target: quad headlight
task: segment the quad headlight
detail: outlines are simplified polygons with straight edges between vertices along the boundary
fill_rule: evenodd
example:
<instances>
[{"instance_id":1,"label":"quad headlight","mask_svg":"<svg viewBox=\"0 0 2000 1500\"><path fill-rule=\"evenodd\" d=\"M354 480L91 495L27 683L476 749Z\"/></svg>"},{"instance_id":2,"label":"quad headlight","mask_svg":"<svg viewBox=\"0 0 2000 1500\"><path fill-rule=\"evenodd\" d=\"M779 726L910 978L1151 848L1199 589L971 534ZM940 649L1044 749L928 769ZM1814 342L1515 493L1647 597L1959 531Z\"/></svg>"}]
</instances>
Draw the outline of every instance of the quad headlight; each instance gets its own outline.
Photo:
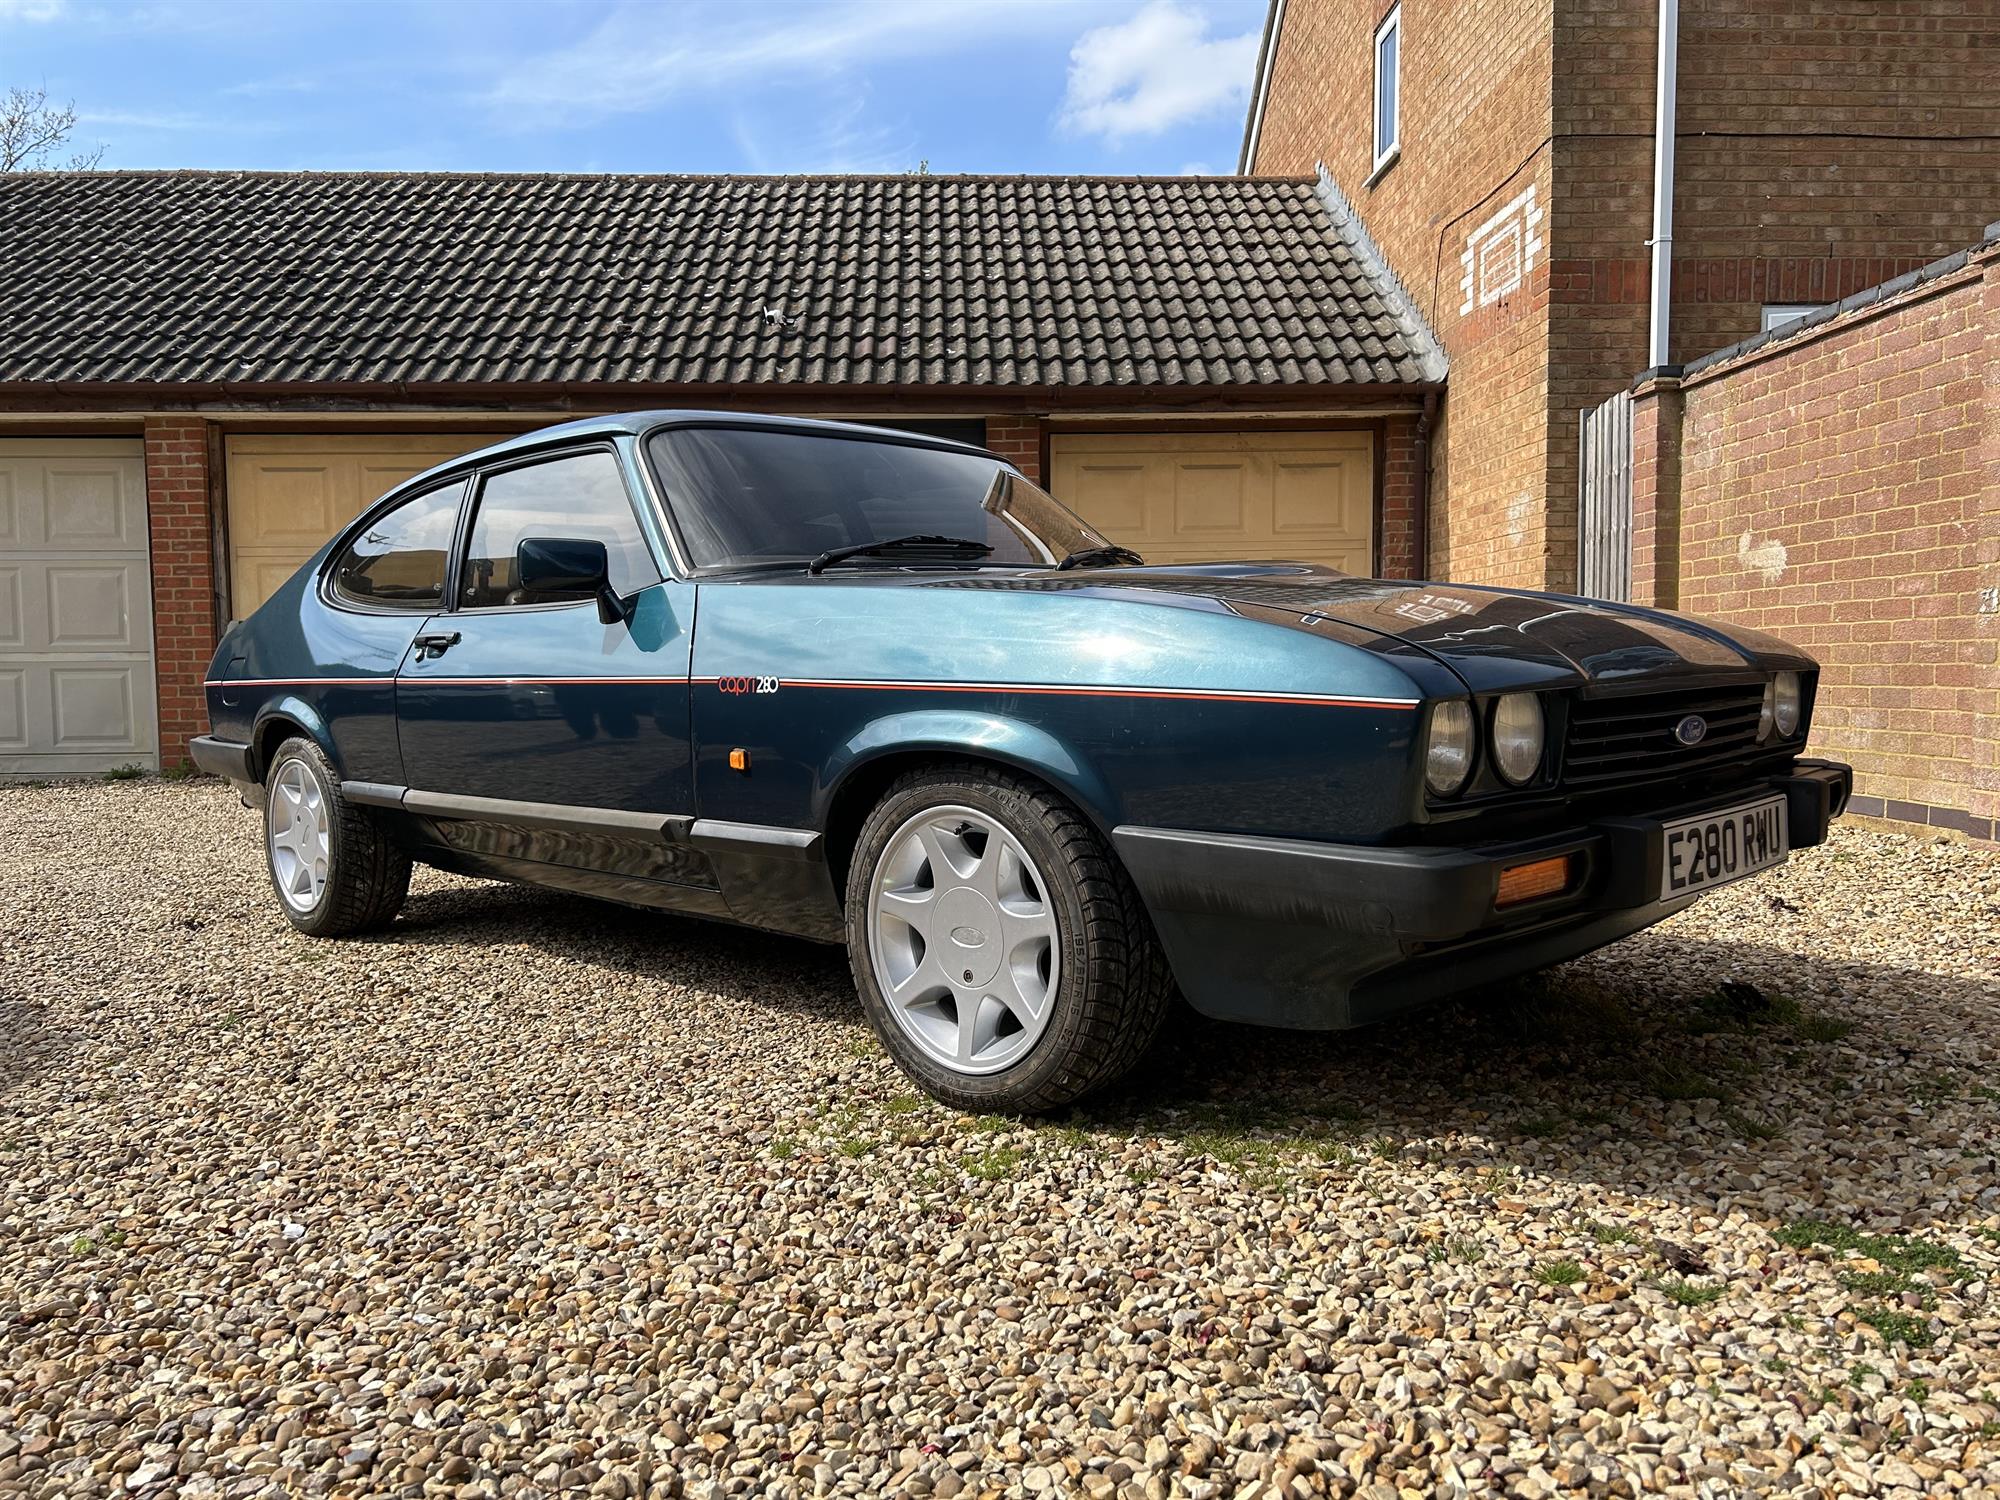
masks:
<instances>
[{"instance_id":1,"label":"quad headlight","mask_svg":"<svg viewBox=\"0 0 2000 1500\"><path fill-rule=\"evenodd\" d=\"M1781 738L1790 738L1796 734L1800 726L1802 714L1802 688L1799 673L1792 671L1780 671L1773 680L1773 715L1775 728Z\"/></svg>"},{"instance_id":2,"label":"quad headlight","mask_svg":"<svg viewBox=\"0 0 2000 1500\"><path fill-rule=\"evenodd\" d=\"M1533 779L1541 766L1545 740L1544 716L1538 695L1526 692L1502 695L1493 706L1490 734L1494 764L1500 775L1512 785L1522 785Z\"/></svg>"},{"instance_id":3,"label":"quad headlight","mask_svg":"<svg viewBox=\"0 0 2000 1500\"><path fill-rule=\"evenodd\" d=\"M1766 682L1757 733L1760 742L1768 740L1775 734L1779 739L1790 739L1799 730L1802 714L1802 686L1799 674L1793 671L1781 671Z\"/></svg>"},{"instance_id":4,"label":"quad headlight","mask_svg":"<svg viewBox=\"0 0 2000 1500\"><path fill-rule=\"evenodd\" d=\"M1473 766L1476 737L1475 719L1469 704L1461 699L1437 703L1431 711L1426 745L1425 766L1426 783L1432 792L1441 796L1453 795L1465 785Z\"/></svg>"}]
</instances>

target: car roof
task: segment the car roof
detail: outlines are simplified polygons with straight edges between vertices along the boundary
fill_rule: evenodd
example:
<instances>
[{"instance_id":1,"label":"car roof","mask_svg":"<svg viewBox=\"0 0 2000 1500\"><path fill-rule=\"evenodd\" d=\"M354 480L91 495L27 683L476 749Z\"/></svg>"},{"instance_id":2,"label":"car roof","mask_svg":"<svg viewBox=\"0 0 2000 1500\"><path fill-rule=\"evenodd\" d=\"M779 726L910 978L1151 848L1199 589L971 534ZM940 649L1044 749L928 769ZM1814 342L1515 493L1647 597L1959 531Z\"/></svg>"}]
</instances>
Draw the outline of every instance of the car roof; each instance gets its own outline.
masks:
<instances>
[{"instance_id":1,"label":"car roof","mask_svg":"<svg viewBox=\"0 0 2000 1500\"><path fill-rule=\"evenodd\" d=\"M687 409L651 409L588 417L527 432L452 459L429 473L473 466L506 456L590 436L643 436L661 428L679 426L719 426L881 440L998 458L988 450L949 439L897 429L846 422L746 412Z\"/></svg>"}]
</instances>

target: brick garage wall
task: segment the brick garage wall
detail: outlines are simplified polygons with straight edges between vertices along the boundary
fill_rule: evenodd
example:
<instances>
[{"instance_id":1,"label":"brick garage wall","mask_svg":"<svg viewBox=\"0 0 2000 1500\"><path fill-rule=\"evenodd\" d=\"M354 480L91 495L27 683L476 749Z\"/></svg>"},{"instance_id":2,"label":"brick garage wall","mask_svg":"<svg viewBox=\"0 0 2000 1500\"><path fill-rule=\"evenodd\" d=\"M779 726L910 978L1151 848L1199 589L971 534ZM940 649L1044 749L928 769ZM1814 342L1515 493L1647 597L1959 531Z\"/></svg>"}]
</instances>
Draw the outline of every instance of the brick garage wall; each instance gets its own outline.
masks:
<instances>
[{"instance_id":1,"label":"brick garage wall","mask_svg":"<svg viewBox=\"0 0 2000 1500\"><path fill-rule=\"evenodd\" d=\"M208 730L203 678L217 642L210 498L209 425L197 419L151 418L145 424L144 439L154 625L160 764L171 769L188 761L187 740Z\"/></svg>"},{"instance_id":2,"label":"brick garage wall","mask_svg":"<svg viewBox=\"0 0 2000 1500\"><path fill-rule=\"evenodd\" d=\"M1551 580L1550 548L1567 545L1548 527L1548 290L1545 252L1537 252L1526 279L1508 295L1463 316L1462 259L1467 234L1530 187L1547 202L1551 95L1551 0L1403 0L1401 158L1371 182L1372 38L1388 0L1288 0L1252 171L1269 174L1306 174L1321 161L1353 205L1419 310L1437 332L1451 359L1447 408L1432 441L1431 572L1440 576L1538 586Z\"/></svg>"},{"instance_id":3,"label":"brick garage wall","mask_svg":"<svg viewBox=\"0 0 2000 1500\"><path fill-rule=\"evenodd\" d=\"M986 445L989 450L1010 461L1028 477L1038 483L1042 482L1043 421L1038 417L1009 416L990 416L986 420Z\"/></svg>"},{"instance_id":4,"label":"brick garage wall","mask_svg":"<svg viewBox=\"0 0 2000 1500\"><path fill-rule=\"evenodd\" d=\"M2000 795L2000 243L1988 243L1962 268L1823 325L1690 372L1678 391L1678 601L1682 609L1770 631L1803 647L1824 664L1813 747L1856 765L1858 811L1994 837ZM1672 472L1655 461L1664 445L1648 433L1667 418L1672 389L1653 388L1639 399L1635 470L1635 517L1673 513ZM1671 570L1648 569L1660 597L1673 598Z\"/></svg>"},{"instance_id":5,"label":"brick garage wall","mask_svg":"<svg viewBox=\"0 0 2000 1500\"><path fill-rule=\"evenodd\" d=\"M1417 417L1397 417L1383 423L1377 572L1385 578L1420 578L1426 574L1417 557L1417 501L1422 461L1419 448Z\"/></svg>"}]
</instances>

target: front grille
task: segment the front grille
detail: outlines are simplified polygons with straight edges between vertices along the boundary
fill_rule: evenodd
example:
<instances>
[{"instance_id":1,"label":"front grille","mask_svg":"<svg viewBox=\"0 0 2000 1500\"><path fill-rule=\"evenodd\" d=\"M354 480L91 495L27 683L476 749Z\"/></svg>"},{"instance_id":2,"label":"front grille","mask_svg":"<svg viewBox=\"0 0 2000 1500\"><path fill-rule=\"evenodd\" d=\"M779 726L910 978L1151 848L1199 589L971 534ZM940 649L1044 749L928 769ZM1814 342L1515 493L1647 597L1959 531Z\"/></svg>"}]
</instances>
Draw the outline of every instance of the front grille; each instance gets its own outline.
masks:
<instances>
[{"instance_id":1,"label":"front grille","mask_svg":"<svg viewBox=\"0 0 2000 1500\"><path fill-rule=\"evenodd\" d=\"M1749 758L1755 753L1763 692L1761 683L1735 687L1698 689L1592 700L1579 698L1571 707L1562 780L1566 787L1581 788L1686 773ZM1691 715L1704 719L1708 730L1700 742L1689 747L1677 738L1676 727Z\"/></svg>"}]
</instances>

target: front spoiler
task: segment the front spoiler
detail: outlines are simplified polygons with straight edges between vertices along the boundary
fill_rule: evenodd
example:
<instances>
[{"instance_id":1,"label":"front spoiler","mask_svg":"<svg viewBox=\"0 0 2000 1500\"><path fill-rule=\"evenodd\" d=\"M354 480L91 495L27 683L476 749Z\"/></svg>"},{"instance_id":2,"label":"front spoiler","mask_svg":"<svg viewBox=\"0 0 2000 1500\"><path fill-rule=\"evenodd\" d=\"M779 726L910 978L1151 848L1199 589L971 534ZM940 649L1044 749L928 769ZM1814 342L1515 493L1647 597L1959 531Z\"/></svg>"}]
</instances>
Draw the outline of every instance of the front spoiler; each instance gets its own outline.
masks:
<instances>
[{"instance_id":1,"label":"front spoiler","mask_svg":"<svg viewBox=\"0 0 2000 1500\"><path fill-rule=\"evenodd\" d=\"M1383 1019L1437 998L1577 956L1660 921L1697 898L1660 902L1655 891L1664 823L1774 790L1786 796L1790 848L1817 846L1852 794L1851 769L1831 762L1800 762L1785 776L1760 780L1726 794L1643 818L1606 818L1531 840L1464 847L1371 847L1129 826L1113 830L1116 847L1149 910L1181 989L1195 1008L1215 1018L1299 1029L1340 1029ZM1581 871L1564 894L1501 911L1494 903L1503 867L1561 853L1578 857Z\"/></svg>"}]
</instances>

